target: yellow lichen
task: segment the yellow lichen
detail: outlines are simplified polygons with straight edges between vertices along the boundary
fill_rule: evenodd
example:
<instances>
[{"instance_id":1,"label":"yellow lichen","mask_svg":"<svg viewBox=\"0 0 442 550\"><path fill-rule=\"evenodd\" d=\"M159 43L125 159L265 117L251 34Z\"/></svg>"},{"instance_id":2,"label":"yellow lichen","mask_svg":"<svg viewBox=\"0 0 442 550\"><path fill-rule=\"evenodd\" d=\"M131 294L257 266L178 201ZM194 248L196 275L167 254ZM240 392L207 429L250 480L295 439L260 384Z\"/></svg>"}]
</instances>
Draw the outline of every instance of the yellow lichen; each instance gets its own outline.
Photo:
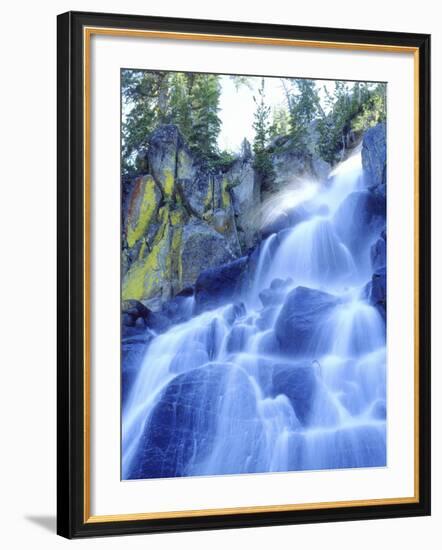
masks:
<instances>
[{"instance_id":1,"label":"yellow lichen","mask_svg":"<svg viewBox=\"0 0 442 550\"><path fill-rule=\"evenodd\" d=\"M174 186L175 180L173 172L169 169L165 169L164 172L164 178L163 189L165 197L166 198L171 198L174 192Z\"/></svg>"},{"instance_id":2,"label":"yellow lichen","mask_svg":"<svg viewBox=\"0 0 442 550\"><path fill-rule=\"evenodd\" d=\"M211 177L209 180L208 187L208 191L206 196L204 200L204 210L208 210L212 209L213 197L213 180Z\"/></svg>"},{"instance_id":3,"label":"yellow lichen","mask_svg":"<svg viewBox=\"0 0 442 550\"><path fill-rule=\"evenodd\" d=\"M163 207L163 222L157 234L151 249L145 260L140 258L131 266L124 279L122 287L122 297L124 300L131 299L142 300L152 296L161 289L161 282L169 276L170 270L170 262L166 259L170 254L169 222L167 208Z\"/></svg>"},{"instance_id":4,"label":"yellow lichen","mask_svg":"<svg viewBox=\"0 0 442 550\"><path fill-rule=\"evenodd\" d=\"M182 245L182 239L183 231L182 227L174 227L170 252L169 256L171 257L173 263L171 267L173 272L178 274L178 280L181 286L182 280L182 266L181 257L182 253L181 249Z\"/></svg>"},{"instance_id":5,"label":"yellow lichen","mask_svg":"<svg viewBox=\"0 0 442 550\"><path fill-rule=\"evenodd\" d=\"M184 217L184 213L182 209L181 208L177 208L175 209L170 211L170 221L173 226L182 224L185 220Z\"/></svg>"},{"instance_id":6,"label":"yellow lichen","mask_svg":"<svg viewBox=\"0 0 442 550\"><path fill-rule=\"evenodd\" d=\"M158 206L158 200L155 191L155 182L151 176L146 176L146 177L142 184L143 185L142 196L140 199L140 205L136 218L129 221L127 231L127 241L129 248L132 248L139 239L143 236L152 220L153 217Z\"/></svg>"},{"instance_id":7,"label":"yellow lichen","mask_svg":"<svg viewBox=\"0 0 442 550\"><path fill-rule=\"evenodd\" d=\"M222 184L221 192L222 202L222 207L226 209L230 207L231 203L231 199L229 191L229 183L227 179L223 179Z\"/></svg>"}]
</instances>

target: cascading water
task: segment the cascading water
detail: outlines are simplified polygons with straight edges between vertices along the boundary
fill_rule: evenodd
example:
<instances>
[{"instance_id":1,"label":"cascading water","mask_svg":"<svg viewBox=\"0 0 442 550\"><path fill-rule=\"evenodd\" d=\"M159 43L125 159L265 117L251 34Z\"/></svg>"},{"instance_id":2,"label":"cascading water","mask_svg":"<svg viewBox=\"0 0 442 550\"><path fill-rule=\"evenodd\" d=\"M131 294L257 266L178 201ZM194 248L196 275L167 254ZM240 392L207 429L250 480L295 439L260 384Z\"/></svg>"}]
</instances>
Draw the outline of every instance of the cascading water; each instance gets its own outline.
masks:
<instances>
[{"instance_id":1,"label":"cascading water","mask_svg":"<svg viewBox=\"0 0 442 550\"><path fill-rule=\"evenodd\" d=\"M317 184L305 202L303 220L262 242L252 284L244 290L241 300L195 316L157 336L150 342L123 411L122 432L123 465L122 478L126 479L380 466L386 465L386 393L385 320L369 302L365 286L371 279L370 248L386 219L374 216L364 226L359 208L365 205L360 151L337 167L327 182ZM184 306L193 306L191 297Z\"/></svg>"}]
</instances>

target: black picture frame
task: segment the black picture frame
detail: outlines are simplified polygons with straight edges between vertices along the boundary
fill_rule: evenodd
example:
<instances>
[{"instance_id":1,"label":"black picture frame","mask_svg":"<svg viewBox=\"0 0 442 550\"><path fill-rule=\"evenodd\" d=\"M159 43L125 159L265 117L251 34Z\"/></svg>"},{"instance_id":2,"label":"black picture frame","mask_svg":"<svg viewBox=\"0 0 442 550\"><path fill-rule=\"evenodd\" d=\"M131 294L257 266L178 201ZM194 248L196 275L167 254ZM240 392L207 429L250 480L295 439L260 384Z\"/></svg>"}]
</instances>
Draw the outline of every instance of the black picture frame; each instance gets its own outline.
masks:
<instances>
[{"instance_id":1,"label":"black picture frame","mask_svg":"<svg viewBox=\"0 0 442 550\"><path fill-rule=\"evenodd\" d=\"M430 515L430 222L430 35L418 34L264 24L77 12L69 12L58 16L57 62L58 200L58 259L57 263L58 277L57 300L58 304L57 431L57 533L68 538L162 532L261 526ZM88 397L84 379L85 333L85 252L85 229L84 156L85 152L84 101L84 27L178 32L338 43L351 48L352 44L378 45L413 48L418 61L418 125L417 129L419 194L418 255L418 329L419 333L418 370L419 403L418 412L418 497L416 502L309 509L203 515L183 517L123 520L89 521L85 491L85 402Z\"/></svg>"}]
</instances>

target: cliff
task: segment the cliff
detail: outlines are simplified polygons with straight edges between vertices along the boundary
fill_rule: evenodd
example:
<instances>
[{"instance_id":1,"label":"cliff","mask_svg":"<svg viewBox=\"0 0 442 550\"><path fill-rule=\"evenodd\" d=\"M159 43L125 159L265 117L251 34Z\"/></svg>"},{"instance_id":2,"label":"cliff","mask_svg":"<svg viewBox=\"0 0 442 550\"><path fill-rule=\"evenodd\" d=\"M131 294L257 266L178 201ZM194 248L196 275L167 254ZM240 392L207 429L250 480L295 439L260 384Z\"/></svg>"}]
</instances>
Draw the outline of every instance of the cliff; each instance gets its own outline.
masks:
<instances>
[{"instance_id":1,"label":"cliff","mask_svg":"<svg viewBox=\"0 0 442 550\"><path fill-rule=\"evenodd\" d=\"M264 179L253 169L253 157L249 145L245 140L241 153L226 170L212 171L190 151L176 125L161 125L153 133L149 142L148 152L143 163L145 171L130 180L123 182L122 234L122 300L136 299L155 311L169 299L195 284L198 277L203 271L228 263L243 256L255 247L269 229L263 228L261 208L263 201L284 189L287 183L306 176L323 178L330 166L308 152L304 153L291 149L289 145L273 144L272 158L273 174L271 179Z\"/></svg>"}]
</instances>

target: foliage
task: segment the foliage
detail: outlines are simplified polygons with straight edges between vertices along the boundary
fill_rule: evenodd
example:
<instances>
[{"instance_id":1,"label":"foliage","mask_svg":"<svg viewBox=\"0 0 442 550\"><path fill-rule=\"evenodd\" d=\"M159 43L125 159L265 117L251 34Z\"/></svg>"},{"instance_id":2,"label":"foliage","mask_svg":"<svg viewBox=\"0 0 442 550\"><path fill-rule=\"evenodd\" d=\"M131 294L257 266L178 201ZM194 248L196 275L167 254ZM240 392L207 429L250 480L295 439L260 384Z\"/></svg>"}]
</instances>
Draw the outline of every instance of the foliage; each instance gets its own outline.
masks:
<instances>
[{"instance_id":1,"label":"foliage","mask_svg":"<svg viewBox=\"0 0 442 550\"><path fill-rule=\"evenodd\" d=\"M367 97L361 106L357 114L352 121L352 129L357 132L362 132L371 127L386 119L386 85L379 83Z\"/></svg>"},{"instance_id":2,"label":"foliage","mask_svg":"<svg viewBox=\"0 0 442 550\"><path fill-rule=\"evenodd\" d=\"M221 121L218 116L221 88L218 75L154 71L156 72L125 70L122 73L122 100L123 116L122 132L123 144L123 173L131 173L140 169L138 157L146 150L150 135L158 124L172 123L177 125L192 150L208 162L218 159L217 140L221 125Z\"/></svg>"},{"instance_id":3,"label":"foliage","mask_svg":"<svg viewBox=\"0 0 442 550\"><path fill-rule=\"evenodd\" d=\"M185 138L187 139L191 149L198 153L204 158L208 160L212 160L216 159L218 151L217 144L217 138L221 128L221 121L218 115L221 90L218 76L210 74L201 74L196 75L191 94L189 94L188 108L190 112L189 116L191 121L189 131L182 130Z\"/></svg>"},{"instance_id":4,"label":"foliage","mask_svg":"<svg viewBox=\"0 0 442 550\"><path fill-rule=\"evenodd\" d=\"M278 136L286 135L289 133L290 123L289 115L287 109L283 106L277 106L273 108L272 115L272 123L269 129L270 140Z\"/></svg>"},{"instance_id":5,"label":"foliage","mask_svg":"<svg viewBox=\"0 0 442 550\"><path fill-rule=\"evenodd\" d=\"M306 148L309 135L310 126L320 110L320 106L319 97L315 81L307 79L290 79L289 84L284 82L289 114L289 133L293 142L297 147Z\"/></svg>"},{"instance_id":6,"label":"foliage","mask_svg":"<svg viewBox=\"0 0 442 550\"><path fill-rule=\"evenodd\" d=\"M325 108L317 122L316 129L318 134L317 151L323 159L332 164L341 158L347 147L350 134L360 134L368 128L385 119L385 84L372 85L367 83L355 83L351 89L346 82L336 80L333 94L326 89L323 90L325 98L324 102Z\"/></svg>"}]
</instances>

